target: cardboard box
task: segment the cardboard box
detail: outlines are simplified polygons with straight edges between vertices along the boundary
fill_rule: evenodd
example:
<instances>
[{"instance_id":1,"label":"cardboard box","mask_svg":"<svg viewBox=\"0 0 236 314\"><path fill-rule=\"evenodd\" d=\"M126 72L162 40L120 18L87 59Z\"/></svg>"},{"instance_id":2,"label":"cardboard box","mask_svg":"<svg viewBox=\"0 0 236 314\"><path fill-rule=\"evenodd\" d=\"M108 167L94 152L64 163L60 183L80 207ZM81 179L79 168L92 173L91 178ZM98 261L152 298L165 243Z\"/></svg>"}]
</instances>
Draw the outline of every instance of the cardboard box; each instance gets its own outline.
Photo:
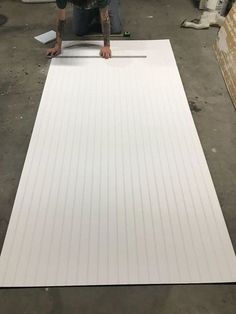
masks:
<instances>
[{"instance_id":1,"label":"cardboard box","mask_svg":"<svg viewBox=\"0 0 236 314\"><path fill-rule=\"evenodd\" d=\"M220 66L225 82L231 97L236 110L236 3L235 3L226 18L224 23L219 32L217 38L214 48L218 62Z\"/></svg>"}]
</instances>

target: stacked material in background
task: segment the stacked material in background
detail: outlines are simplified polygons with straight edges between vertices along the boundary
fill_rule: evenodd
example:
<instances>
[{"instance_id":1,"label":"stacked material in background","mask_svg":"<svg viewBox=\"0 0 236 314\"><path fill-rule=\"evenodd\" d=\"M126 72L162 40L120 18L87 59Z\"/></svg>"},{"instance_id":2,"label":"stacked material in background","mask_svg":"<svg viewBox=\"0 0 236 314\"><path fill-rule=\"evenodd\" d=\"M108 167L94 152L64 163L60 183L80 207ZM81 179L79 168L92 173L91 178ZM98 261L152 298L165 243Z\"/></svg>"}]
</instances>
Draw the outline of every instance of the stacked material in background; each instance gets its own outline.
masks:
<instances>
[{"instance_id":1,"label":"stacked material in background","mask_svg":"<svg viewBox=\"0 0 236 314\"><path fill-rule=\"evenodd\" d=\"M199 9L206 10L210 10L215 11L222 15L224 15L226 12L227 7L229 2L229 0L200 0L199 7Z\"/></svg>"},{"instance_id":2,"label":"stacked material in background","mask_svg":"<svg viewBox=\"0 0 236 314\"><path fill-rule=\"evenodd\" d=\"M235 107L236 109L236 3L234 5L229 13L226 18L225 21L218 34L216 44L215 42L214 48L225 82Z\"/></svg>"}]
</instances>

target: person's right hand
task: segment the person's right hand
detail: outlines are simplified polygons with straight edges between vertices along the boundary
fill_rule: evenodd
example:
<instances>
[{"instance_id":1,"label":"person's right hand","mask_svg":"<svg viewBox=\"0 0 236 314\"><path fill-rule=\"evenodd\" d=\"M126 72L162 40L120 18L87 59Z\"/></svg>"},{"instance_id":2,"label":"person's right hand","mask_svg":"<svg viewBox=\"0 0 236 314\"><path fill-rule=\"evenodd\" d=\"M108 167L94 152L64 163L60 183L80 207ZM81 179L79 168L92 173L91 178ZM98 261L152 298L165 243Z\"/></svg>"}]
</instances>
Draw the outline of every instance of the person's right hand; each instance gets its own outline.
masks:
<instances>
[{"instance_id":1,"label":"person's right hand","mask_svg":"<svg viewBox=\"0 0 236 314\"><path fill-rule=\"evenodd\" d=\"M47 50L47 56L48 58L52 58L58 56L61 52L61 45L56 44L55 47L51 48Z\"/></svg>"}]
</instances>

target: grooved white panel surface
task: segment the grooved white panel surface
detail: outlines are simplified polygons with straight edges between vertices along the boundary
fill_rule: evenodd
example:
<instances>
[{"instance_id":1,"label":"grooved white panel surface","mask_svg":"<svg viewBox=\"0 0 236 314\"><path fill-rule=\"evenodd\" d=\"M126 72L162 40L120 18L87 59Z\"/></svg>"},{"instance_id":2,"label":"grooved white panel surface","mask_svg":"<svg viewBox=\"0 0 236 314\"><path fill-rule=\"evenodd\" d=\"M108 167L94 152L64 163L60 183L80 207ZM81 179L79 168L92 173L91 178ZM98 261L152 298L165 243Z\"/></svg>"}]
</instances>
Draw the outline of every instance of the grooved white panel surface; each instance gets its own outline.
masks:
<instances>
[{"instance_id":1,"label":"grooved white panel surface","mask_svg":"<svg viewBox=\"0 0 236 314\"><path fill-rule=\"evenodd\" d=\"M0 260L0 286L36 286L81 285L185 283L233 282L236 278L236 262L235 255L202 149L193 121L169 41L122 41L113 43L113 56L136 56L136 58L114 58L108 61L98 58L59 58L52 60L40 105ZM64 50L63 56L98 56L98 46L91 47L87 45L70 47Z\"/></svg>"}]
</instances>

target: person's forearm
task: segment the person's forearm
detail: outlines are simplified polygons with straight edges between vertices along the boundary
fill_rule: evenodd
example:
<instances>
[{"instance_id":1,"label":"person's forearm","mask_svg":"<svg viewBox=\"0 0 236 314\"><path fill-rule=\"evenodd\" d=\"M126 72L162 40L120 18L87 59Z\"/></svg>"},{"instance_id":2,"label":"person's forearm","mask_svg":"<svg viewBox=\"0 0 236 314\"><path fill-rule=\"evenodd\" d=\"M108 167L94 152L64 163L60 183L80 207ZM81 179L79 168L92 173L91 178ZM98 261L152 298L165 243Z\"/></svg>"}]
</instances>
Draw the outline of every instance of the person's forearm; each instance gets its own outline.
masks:
<instances>
[{"instance_id":1,"label":"person's forearm","mask_svg":"<svg viewBox=\"0 0 236 314\"><path fill-rule=\"evenodd\" d=\"M63 37L65 24L66 18L66 16L65 9L59 9L57 19L57 32L56 43L59 45L61 45Z\"/></svg>"},{"instance_id":2,"label":"person's forearm","mask_svg":"<svg viewBox=\"0 0 236 314\"><path fill-rule=\"evenodd\" d=\"M111 31L110 20L108 11L108 7L104 7L106 8L100 9L101 20L102 30L104 38L104 46L110 47L110 35Z\"/></svg>"}]
</instances>

